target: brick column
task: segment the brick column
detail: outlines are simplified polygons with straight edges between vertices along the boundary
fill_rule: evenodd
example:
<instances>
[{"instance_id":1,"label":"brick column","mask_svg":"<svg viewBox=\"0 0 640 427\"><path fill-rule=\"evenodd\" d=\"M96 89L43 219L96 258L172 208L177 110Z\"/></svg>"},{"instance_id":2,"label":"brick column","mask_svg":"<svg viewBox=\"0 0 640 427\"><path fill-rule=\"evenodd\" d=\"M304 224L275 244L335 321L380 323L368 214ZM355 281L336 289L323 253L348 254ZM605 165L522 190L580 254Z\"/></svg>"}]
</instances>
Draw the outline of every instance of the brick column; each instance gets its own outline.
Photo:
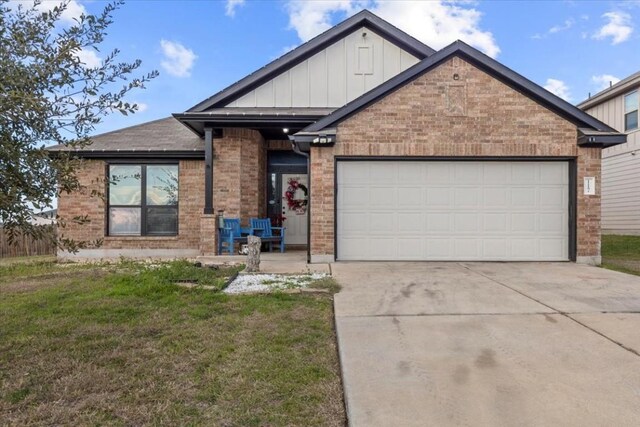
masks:
<instances>
[{"instance_id":1,"label":"brick column","mask_svg":"<svg viewBox=\"0 0 640 427\"><path fill-rule=\"evenodd\" d=\"M212 255L216 254L216 228L216 216L212 214L203 214L200 218L200 244L199 246L201 255Z\"/></svg>"}]
</instances>

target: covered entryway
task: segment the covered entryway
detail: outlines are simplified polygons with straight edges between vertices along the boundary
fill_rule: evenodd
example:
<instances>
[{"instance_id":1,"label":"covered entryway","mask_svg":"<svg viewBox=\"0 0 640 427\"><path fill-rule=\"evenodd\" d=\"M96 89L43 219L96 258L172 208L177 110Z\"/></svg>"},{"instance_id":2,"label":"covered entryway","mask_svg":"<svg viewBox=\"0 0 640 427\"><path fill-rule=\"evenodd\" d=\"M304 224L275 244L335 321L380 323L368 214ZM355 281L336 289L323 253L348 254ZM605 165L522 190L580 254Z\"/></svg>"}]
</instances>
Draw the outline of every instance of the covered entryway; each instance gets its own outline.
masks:
<instances>
[{"instance_id":1,"label":"covered entryway","mask_svg":"<svg viewBox=\"0 0 640 427\"><path fill-rule=\"evenodd\" d=\"M435 161L342 159L337 162L336 244L338 260L420 260L553 261L570 260L570 232L569 161L471 161L459 160Z\"/></svg>"}]
</instances>

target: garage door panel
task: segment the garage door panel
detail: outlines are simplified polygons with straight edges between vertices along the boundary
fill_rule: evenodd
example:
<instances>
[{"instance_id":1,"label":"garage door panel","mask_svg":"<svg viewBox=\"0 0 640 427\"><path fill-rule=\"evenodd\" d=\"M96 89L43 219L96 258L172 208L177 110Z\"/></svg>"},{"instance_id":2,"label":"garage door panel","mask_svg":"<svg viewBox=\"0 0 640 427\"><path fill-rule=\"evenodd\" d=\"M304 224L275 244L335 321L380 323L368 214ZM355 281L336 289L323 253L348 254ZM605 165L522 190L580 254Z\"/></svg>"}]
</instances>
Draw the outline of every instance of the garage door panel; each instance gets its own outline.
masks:
<instances>
[{"instance_id":1,"label":"garage door panel","mask_svg":"<svg viewBox=\"0 0 640 427\"><path fill-rule=\"evenodd\" d=\"M511 163L511 183L516 184L531 184L536 183L539 179L539 165L532 163Z\"/></svg>"},{"instance_id":2,"label":"garage door panel","mask_svg":"<svg viewBox=\"0 0 640 427\"><path fill-rule=\"evenodd\" d=\"M453 254L452 246L453 240L449 238L430 238L427 243L426 239L423 244L424 250L424 254L426 255L426 259L431 259L448 260L452 258Z\"/></svg>"},{"instance_id":3,"label":"garage door panel","mask_svg":"<svg viewBox=\"0 0 640 427\"><path fill-rule=\"evenodd\" d=\"M396 224L397 220L397 213L375 213L373 212L369 214L369 230L374 230L376 231L375 235L393 235L397 230Z\"/></svg>"},{"instance_id":4,"label":"garage door panel","mask_svg":"<svg viewBox=\"0 0 640 427\"><path fill-rule=\"evenodd\" d=\"M488 162L483 164L483 183L486 185L502 185L508 181L509 176L511 172L511 165L499 162Z\"/></svg>"},{"instance_id":5,"label":"garage door panel","mask_svg":"<svg viewBox=\"0 0 640 427\"><path fill-rule=\"evenodd\" d=\"M454 179L457 184L462 185L473 185L478 183L481 179L481 174L484 166L480 163L466 163L460 162L453 164L454 170Z\"/></svg>"},{"instance_id":6,"label":"garage door panel","mask_svg":"<svg viewBox=\"0 0 640 427\"><path fill-rule=\"evenodd\" d=\"M412 185L412 184L424 182L426 179L425 173L426 169L423 164L410 162L398 168L398 183Z\"/></svg>"},{"instance_id":7,"label":"garage door panel","mask_svg":"<svg viewBox=\"0 0 640 427\"><path fill-rule=\"evenodd\" d=\"M369 192L370 204L371 207L376 208L380 207L383 208L396 209L397 205L398 197L398 191L397 187L371 187Z\"/></svg>"},{"instance_id":8,"label":"garage door panel","mask_svg":"<svg viewBox=\"0 0 640 427\"><path fill-rule=\"evenodd\" d=\"M566 232L567 228L566 217L564 213L561 212L557 213L543 213L539 214L539 226L538 231L543 233L547 233L562 234Z\"/></svg>"},{"instance_id":9,"label":"garage door panel","mask_svg":"<svg viewBox=\"0 0 640 427\"><path fill-rule=\"evenodd\" d=\"M355 185L358 184L363 184L367 185L371 182L369 176L370 167L367 163L361 162L353 162L347 166L349 167L341 167L340 171L338 183L339 185L343 185L347 183ZM347 164L343 162L339 164L339 167Z\"/></svg>"},{"instance_id":10,"label":"garage door panel","mask_svg":"<svg viewBox=\"0 0 640 427\"><path fill-rule=\"evenodd\" d=\"M563 210L567 205L567 201L562 187L540 187L539 189L540 205L545 207L554 208L559 210Z\"/></svg>"},{"instance_id":11,"label":"garage door panel","mask_svg":"<svg viewBox=\"0 0 640 427\"><path fill-rule=\"evenodd\" d=\"M431 188L426 188L426 204L431 208L443 207L448 208L451 203L451 188L447 187L435 187Z\"/></svg>"},{"instance_id":12,"label":"garage door panel","mask_svg":"<svg viewBox=\"0 0 640 427\"><path fill-rule=\"evenodd\" d=\"M511 207L517 209L528 209L536 207L536 187L516 187L511 189Z\"/></svg>"},{"instance_id":13,"label":"garage door panel","mask_svg":"<svg viewBox=\"0 0 640 427\"><path fill-rule=\"evenodd\" d=\"M454 241L454 249L453 258L456 259L460 257L463 259L476 259L480 258L480 246L481 242L475 238L456 238Z\"/></svg>"},{"instance_id":14,"label":"garage door panel","mask_svg":"<svg viewBox=\"0 0 640 427\"><path fill-rule=\"evenodd\" d=\"M558 238L541 238L539 241L540 248L540 252L546 256L552 259L562 256L565 251L564 239Z\"/></svg>"},{"instance_id":15,"label":"garage door panel","mask_svg":"<svg viewBox=\"0 0 640 427\"><path fill-rule=\"evenodd\" d=\"M398 174L398 167L397 163L393 162L386 162L376 165L375 170L369 170L370 181L369 182L373 184L394 184L397 182Z\"/></svg>"},{"instance_id":16,"label":"garage door panel","mask_svg":"<svg viewBox=\"0 0 640 427\"><path fill-rule=\"evenodd\" d=\"M509 247L510 245L508 239L504 238L500 239L485 239L482 241L483 257L502 259L507 257L509 253Z\"/></svg>"},{"instance_id":17,"label":"garage door panel","mask_svg":"<svg viewBox=\"0 0 640 427\"><path fill-rule=\"evenodd\" d=\"M364 206L368 206L369 202L369 191L368 187L347 185L339 186L340 190L338 196L338 205L343 206L347 209L356 209L361 208Z\"/></svg>"},{"instance_id":18,"label":"garage door panel","mask_svg":"<svg viewBox=\"0 0 640 427\"><path fill-rule=\"evenodd\" d=\"M443 233L448 233L453 230L452 225L452 217L447 211L442 213L426 213L426 230L432 234Z\"/></svg>"},{"instance_id":19,"label":"garage door panel","mask_svg":"<svg viewBox=\"0 0 640 427\"><path fill-rule=\"evenodd\" d=\"M384 238L378 237L374 239L370 238L367 243L369 252L370 250L371 259L376 260L388 260L393 259L398 256L398 240L393 237Z\"/></svg>"},{"instance_id":20,"label":"garage door panel","mask_svg":"<svg viewBox=\"0 0 640 427\"><path fill-rule=\"evenodd\" d=\"M398 196L398 207L403 208L409 209L414 208L422 208L424 203L423 196L424 192L422 188L418 186L400 186L397 188Z\"/></svg>"},{"instance_id":21,"label":"garage door panel","mask_svg":"<svg viewBox=\"0 0 640 427\"><path fill-rule=\"evenodd\" d=\"M568 162L452 161L339 161L337 165L337 225L338 259L351 260L566 260L568 256Z\"/></svg>"},{"instance_id":22,"label":"garage door panel","mask_svg":"<svg viewBox=\"0 0 640 427\"><path fill-rule=\"evenodd\" d=\"M426 182L430 185L445 184L449 184L452 179L451 175L452 171L451 166L446 162L434 162L427 165L423 164L426 170Z\"/></svg>"},{"instance_id":23,"label":"garage door panel","mask_svg":"<svg viewBox=\"0 0 640 427\"><path fill-rule=\"evenodd\" d=\"M414 234L422 235L425 230L425 219L424 221L425 214L421 212L401 212L397 214L398 232L402 234Z\"/></svg>"},{"instance_id":24,"label":"garage door panel","mask_svg":"<svg viewBox=\"0 0 640 427\"><path fill-rule=\"evenodd\" d=\"M479 218L478 214L474 213L454 213L454 231L456 234L472 232L477 233L479 230Z\"/></svg>"},{"instance_id":25,"label":"garage door panel","mask_svg":"<svg viewBox=\"0 0 640 427\"><path fill-rule=\"evenodd\" d=\"M485 213L483 217L483 230L486 232L499 234L506 233L510 222L509 217L506 213Z\"/></svg>"},{"instance_id":26,"label":"garage door panel","mask_svg":"<svg viewBox=\"0 0 640 427\"><path fill-rule=\"evenodd\" d=\"M523 233L523 232L532 234L536 232L536 215L533 213L512 213L510 217L511 217L511 227L510 231L517 233Z\"/></svg>"},{"instance_id":27,"label":"garage door panel","mask_svg":"<svg viewBox=\"0 0 640 427\"><path fill-rule=\"evenodd\" d=\"M406 260L421 260L422 258L423 240L420 238L413 237L411 238L401 238L397 239L398 249L398 256Z\"/></svg>"},{"instance_id":28,"label":"garage door panel","mask_svg":"<svg viewBox=\"0 0 640 427\"><path fill-rule=\"evenodd\" d=\"M367 235L367 233L370 228L368 221L367 214L363 212L355 212L351 213L347 213L343 214L339 223L339 234L343 235L347 233L353 235Z\"/></svg>"},{"instance_id":29,"label":"garage door panel","mask_svg":"<svg viewBox=\"0 0 640 427\"><path fill-rule=\"evenodd\" d=\"M491 187L487 188L482 188L482 200L485 207L492 208L504 208L508 206L509 202L509 190L504 188L498 187Z\"/></svg>"},{"instance_id":30,"label":"garage door panel","mask_svg":"<svg viewBox=\"0 0 640 427\"><path fill-rule=\"evenodd\" d=\"M480 197L478 193L480 189L477 187L464 187L455 189L454 204L455 202L454 208L476 208L479 204Z\"/></svg>"}]
</instances>

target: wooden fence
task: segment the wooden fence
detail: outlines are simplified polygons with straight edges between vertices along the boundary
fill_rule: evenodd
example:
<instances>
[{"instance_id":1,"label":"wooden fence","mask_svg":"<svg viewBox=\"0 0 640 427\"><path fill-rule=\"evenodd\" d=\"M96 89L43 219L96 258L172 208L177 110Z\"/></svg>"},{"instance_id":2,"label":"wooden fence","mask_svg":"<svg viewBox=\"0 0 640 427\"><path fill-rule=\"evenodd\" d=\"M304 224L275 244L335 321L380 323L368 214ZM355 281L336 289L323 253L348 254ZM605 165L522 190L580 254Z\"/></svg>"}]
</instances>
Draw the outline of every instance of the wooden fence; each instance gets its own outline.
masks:
<instances>
[{"instance_id":1,"label":"wooden fence","mask_svg":"<svg viewBox=\"0 0 640 427\"><path fill-rule=\"evenodd\" d=\"M28 236L19 236L11 245L6 232L0 228L0 258L16 257L21 256L50 255L56 255L56 246L52 243L50 239L34 239ZM42 227L47 227L51 233L56 233L56 227L48 225Z\"/></svg>"}]
</instances>

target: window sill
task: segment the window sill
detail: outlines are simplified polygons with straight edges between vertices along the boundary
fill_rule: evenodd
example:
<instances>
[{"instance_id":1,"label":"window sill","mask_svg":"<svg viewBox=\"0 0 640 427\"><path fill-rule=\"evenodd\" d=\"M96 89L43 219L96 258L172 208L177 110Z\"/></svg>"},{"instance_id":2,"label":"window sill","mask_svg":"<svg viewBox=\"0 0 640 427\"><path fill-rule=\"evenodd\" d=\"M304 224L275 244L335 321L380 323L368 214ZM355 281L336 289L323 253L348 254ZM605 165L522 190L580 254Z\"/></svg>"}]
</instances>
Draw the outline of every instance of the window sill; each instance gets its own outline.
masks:
<instances>
[{"instance_id":1,"label":"window sill","mask_svg":"<svg viewBox=\"0 0 640 427\"><path fill-rule=\"evenodd\" d=\"M164 241L174 241L179 239L178 234L173 236L105 236L104 239L106 241Z\"/></svg>"}]
</instances>

